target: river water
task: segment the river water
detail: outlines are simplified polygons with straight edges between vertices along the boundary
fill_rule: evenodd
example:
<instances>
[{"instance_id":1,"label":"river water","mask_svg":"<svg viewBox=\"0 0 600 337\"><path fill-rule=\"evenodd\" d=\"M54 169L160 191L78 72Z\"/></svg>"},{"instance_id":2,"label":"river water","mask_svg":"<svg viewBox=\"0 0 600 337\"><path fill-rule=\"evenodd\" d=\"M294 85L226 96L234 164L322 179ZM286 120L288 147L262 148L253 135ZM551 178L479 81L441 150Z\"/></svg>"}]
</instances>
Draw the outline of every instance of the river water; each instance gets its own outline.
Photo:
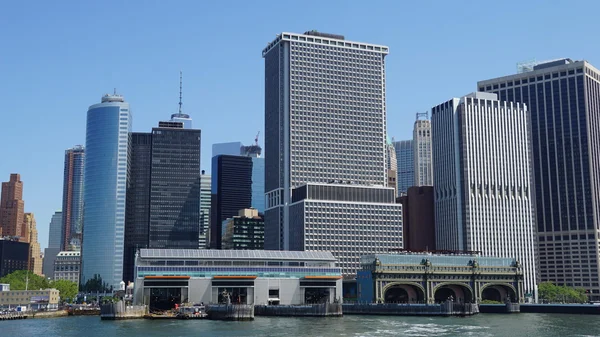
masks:
<instances>
[{"instance_id":1,"label":"river water","mask_svg":"<svg viewBox=\"0 0 600 337\"><path fill-rule=\"evenodd\" d=\"M7 321L0 321L0 336L45 336L102 337L122 336L133 337L170 336L255 336L259 337L276 336L483 336L537 337L568 336L600 336L600 317L588 315L544 314L481 314L467 318L449 317L350 316L338 318L277 318L257 317L254 321L238 322L199 320L158 320L101 321L99 317L70 317L47 319L34 319Z\"/></svg>"}]
</instances>

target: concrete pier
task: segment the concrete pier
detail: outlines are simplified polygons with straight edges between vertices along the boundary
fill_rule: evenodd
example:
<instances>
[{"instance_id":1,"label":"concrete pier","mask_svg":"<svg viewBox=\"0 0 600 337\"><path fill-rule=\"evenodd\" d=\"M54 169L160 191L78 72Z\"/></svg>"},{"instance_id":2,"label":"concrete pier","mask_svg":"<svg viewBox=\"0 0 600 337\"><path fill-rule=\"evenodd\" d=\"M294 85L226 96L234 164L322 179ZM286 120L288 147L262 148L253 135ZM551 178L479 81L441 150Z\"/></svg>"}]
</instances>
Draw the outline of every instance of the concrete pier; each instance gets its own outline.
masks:
<instances>
[{"instance_id":1,"label":"concrete pier","mask_svg":"<svg viewBox=\"0 0 600 337\"><path fill-rule=\"evenodd\" d=\"M221 305L207 305L206 310L207 318L213 320L236 320L234 321L253 320L254 318L254 305L236 304L223 304Z\"/></svg>"},{"instance_id":2,"label":"concrete pier","mask_svg":"<svg viewBox=\"0 0 600 337\"><path fill-rule=\"evenodd\" d=\"M477 304L465 303L459 303L449 301L439 304L384 304L380 303L366 304L342 304L344 315L386 315L409 316L468 316L477 314L479 311Z\"/></svg>"},{"instance_id":3,"label":"concrete pier","mask_svg":"<svg viewBox=\"0 0 600 337\"><path fill-rule=\"evenodd\" d=\"M102 320L113 320L134 319L143 318L147 312L147 308L145 305L131 306L126 306L123 301L120 301L116 303L102 304L100 307L100 316Z\"/></svg>"},{"instance_id":4,"label":"concrete pier","mask_svg":"<svg viewBox=\"0 0 600 337\"><path fill-rule=\"evenodd\" d=\"M342 305L338 303L325 303L321 304L301 305L259 305L255 306L255 316L263 316L306 317L339 317L343 315L342 310Z\"/></svg>"}]
</instances>

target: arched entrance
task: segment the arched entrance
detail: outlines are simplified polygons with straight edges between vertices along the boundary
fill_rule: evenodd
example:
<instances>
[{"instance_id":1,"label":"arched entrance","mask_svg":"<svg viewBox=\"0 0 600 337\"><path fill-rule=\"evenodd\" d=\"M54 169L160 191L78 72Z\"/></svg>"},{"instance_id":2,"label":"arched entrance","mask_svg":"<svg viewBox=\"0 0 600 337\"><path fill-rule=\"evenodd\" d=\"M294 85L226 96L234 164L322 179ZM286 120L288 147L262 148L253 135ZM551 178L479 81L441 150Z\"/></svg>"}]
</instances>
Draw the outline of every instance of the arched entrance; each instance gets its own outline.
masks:
<instances>
[{"instance_id":1,"label":"arched entrance","mask_svg":"<svg viewBox=\"0 0 600 337\"><path fill-rule=\"evenodd\" d=\"M473 299L472 293L469 287L459 284L442 284L434 289L434 299L436 303L444 302L450 300L460 303L472 303Z\"/></svg>"},{"instance_id":2,"label":"arched entrance","mask_svg":"<svg viewBox=\"0 0 600 337\"><path fill-rule=\"evenodd\" d=\"M396 283L387 286L384 290L384 303L423 303L425 299L424 292L422 288L416 285L412 284L404 284Z\"/></svg>"},{"instance_id":3,"label":"arched entrance","mask_svg":"<svg viewBox=\"0 0 600 337\"><path fill-rule=\"evenodd\" d=\"M508 285L498 284L490 284L482 288L481 293L481 301L486 301L484 300L499 302L506 302L507 300L511 302L518 302L518 297L517 299L516 293L512 286Z\"/></svg>"}]
</instances>

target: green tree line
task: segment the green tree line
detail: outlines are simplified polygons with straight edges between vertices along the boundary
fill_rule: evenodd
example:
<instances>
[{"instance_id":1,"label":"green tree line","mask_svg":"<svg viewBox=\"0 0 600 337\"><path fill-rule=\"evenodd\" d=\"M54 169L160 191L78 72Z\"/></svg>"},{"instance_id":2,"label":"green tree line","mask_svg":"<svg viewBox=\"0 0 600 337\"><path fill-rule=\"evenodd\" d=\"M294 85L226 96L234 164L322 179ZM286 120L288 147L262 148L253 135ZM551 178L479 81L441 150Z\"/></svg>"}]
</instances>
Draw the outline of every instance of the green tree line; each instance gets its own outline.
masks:
<instances>
[{"instance_id":1,"label":"green tree line","mask_svg":"<svg viewBox=\"0 0 600 337\"><path fill-rule=\"evenodd\" d=\"M74 282L66 280L48 280L45 278L25 270L19 270L0 278L0 283L9 284L11 290L33 290L54 288L60 291L60 297L62 301L72 300L75 298L78 292L78 285Z\"/></svg>"},{"instance_id":2,"label":"green tree line","mask_svg":"<svg viewBox=\"0 0 600 337\"><path fill-rule=\"evenodd\" d=\"M586 294L585 289L579 288L575 288L564 286L555 285L551 282L543 282L539 284L538 289L539 301L545 301L551 303L582 303L587 302L588 299Z\"/></svg>"}]
</instances>

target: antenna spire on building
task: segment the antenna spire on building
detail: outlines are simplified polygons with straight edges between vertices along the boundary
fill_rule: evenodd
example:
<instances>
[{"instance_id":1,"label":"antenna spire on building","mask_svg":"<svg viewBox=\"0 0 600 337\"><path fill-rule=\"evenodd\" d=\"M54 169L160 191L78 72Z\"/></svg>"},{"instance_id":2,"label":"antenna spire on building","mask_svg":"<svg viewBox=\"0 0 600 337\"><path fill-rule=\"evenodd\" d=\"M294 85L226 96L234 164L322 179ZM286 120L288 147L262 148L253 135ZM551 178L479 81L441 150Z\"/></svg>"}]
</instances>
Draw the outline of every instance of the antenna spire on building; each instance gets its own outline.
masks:
<instances>
[{"instance_id":1,"label":"antenna spire on building","mask_svg":"<svg viewBox=\"0 0 600 337\"><path fill-rule=\"evenodd\" d=\"M258 140L260 133L260 132L259 130L255 138L255 146L258 146Z\"/></svg>"},{"instance_id":2,"label":"antenna spire on building","mask_svg":"<svg viewBox=\"0 0 600 337\"><path fill-rule=\"evenodd\" d=\"M180 84L179 101L179 114L183 113L182 112L182 71L180 71Z\"/></svg>"}]
</instances>

